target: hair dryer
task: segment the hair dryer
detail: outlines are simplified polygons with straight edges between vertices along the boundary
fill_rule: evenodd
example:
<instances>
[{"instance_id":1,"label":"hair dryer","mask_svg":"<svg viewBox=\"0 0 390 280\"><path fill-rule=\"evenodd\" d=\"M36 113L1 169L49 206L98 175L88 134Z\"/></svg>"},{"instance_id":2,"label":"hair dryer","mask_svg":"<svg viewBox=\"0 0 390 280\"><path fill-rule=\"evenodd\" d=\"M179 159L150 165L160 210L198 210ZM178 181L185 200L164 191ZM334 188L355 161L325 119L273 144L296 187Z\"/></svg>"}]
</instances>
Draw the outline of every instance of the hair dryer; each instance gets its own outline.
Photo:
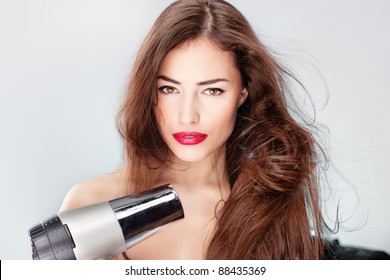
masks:
<instances>
[{"instance_id":1,"label":"hair dryer","mask_svg":"<svg viewBox=\"0 0 390 280\"><path fill-rule=\"evenodd\" d=\"M84 207L60 212L29 229L32 249L32 256L33 260L66 259L106 259L121 253L172 222L184 217L184 212L178 195L170 185L165 185L133 195L123 197L105 202Z\"/></svg>"}]
</instances>

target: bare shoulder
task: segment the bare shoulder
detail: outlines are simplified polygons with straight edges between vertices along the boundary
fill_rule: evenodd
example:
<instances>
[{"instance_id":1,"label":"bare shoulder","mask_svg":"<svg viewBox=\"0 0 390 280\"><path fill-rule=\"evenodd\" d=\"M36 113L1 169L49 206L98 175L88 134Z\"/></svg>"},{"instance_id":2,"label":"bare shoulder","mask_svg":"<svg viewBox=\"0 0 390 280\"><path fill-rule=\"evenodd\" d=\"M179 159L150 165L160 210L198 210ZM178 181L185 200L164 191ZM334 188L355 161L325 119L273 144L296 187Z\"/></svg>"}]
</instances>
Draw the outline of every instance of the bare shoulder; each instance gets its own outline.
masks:
<instances>
[{"instance_id":1,"label":"bare shoulder","mask_svg":"<svg viewBox=\"0 0 390 280\"><path fill-rule=\"evenodd\" d=\"M89 205L114 199L126 195L126 178L125 169L120 169L120 170L81 182L72 187L65 197L60 210L62 211L72 209Z\"/></svg>"}]
</instances>

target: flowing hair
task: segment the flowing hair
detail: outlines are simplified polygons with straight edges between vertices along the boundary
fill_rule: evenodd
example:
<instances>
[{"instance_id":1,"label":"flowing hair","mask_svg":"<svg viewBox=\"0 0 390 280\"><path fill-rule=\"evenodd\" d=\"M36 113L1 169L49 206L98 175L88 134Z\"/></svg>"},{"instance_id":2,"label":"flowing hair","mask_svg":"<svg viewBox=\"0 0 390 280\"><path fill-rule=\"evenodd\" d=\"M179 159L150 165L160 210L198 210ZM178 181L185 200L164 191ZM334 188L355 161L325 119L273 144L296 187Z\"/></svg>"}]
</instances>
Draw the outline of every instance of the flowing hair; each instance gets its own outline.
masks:
<instances>
[{"instance_id":1,"label":"flowing hair","mask_svg":"<svg viewBox=\"0 0 390 280\"><path fill-rule=\"evenodd\" d=\"M158 180L160 167L166 163L169 149L160 136L153 111L156 101L156 80L160 64L167 53L184 42L204 38L209 39L223 50L233 53L245 87L249 94L244 103L239 107L235 127L226 144L226 164L231 188L231 192L222 209L216 213L217 225L205 256L209 259L319 259L323 257L324 246L322 240L324 224L319 205L319 184L316 172L321 154L312 132L292 118L288 105L289 81L295 78L277 62L260 41L244 16L229 3L219 0L183 0L174 2L160 14L138 52L130 77L128 90L117 117L117 125L125 146L125 158L127 163L129 192L135 192L152 187Z\"/></svg>"}]
</instances>

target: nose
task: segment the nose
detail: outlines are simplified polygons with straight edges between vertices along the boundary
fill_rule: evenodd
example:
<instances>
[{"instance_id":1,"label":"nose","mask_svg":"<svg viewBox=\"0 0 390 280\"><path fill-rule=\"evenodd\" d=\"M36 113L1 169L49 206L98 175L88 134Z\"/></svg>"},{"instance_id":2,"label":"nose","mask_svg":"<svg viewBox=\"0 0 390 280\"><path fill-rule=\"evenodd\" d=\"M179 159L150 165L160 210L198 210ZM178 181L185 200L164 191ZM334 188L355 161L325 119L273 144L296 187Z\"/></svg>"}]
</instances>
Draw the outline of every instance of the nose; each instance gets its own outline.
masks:
<instances>
[{"instance_id":1,"label":"nose","mask_svg":"<svg viewBox=\"0 0 390 280\"><path fill-rule=\"evenodd\" d=\"M178 116L178 120L179 124L184 125L193 125L199 123L200 118L199 109L199 103L195 95L187 95L183 94L179 105Z\"/></svg>"}]
</instances>

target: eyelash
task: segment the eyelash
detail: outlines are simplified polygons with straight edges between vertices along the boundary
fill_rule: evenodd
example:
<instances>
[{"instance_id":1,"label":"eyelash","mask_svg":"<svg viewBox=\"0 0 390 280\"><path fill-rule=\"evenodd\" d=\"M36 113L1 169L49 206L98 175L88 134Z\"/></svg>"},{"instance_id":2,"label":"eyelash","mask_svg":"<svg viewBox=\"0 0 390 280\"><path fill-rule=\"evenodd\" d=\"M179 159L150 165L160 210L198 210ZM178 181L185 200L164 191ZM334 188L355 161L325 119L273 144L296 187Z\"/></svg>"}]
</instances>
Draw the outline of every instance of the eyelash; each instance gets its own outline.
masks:
<instances>
[{"instance_id":1,"label":"eyelash","mask_svg":"<svg viewBox=\"0 0 390 280\"><path fill-rule=\"evenodd\" d=\"M225 91L223 89L217 88L209 88L203 91L203 93L210 96L217 96L223 94ZM162 94L174 94L178 92L179 91L175 88L170 86L162 86L158 88L158 91ZM209 91L214 91L218 92L216 94L206 93L207 92L211 92ZM165 92L168 90L172 90L174 92Z\"/></svg>"}]
</instances>

